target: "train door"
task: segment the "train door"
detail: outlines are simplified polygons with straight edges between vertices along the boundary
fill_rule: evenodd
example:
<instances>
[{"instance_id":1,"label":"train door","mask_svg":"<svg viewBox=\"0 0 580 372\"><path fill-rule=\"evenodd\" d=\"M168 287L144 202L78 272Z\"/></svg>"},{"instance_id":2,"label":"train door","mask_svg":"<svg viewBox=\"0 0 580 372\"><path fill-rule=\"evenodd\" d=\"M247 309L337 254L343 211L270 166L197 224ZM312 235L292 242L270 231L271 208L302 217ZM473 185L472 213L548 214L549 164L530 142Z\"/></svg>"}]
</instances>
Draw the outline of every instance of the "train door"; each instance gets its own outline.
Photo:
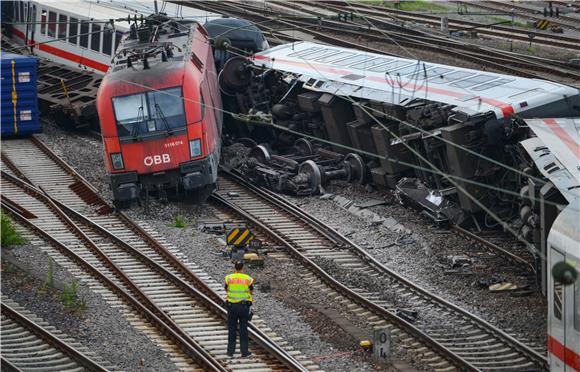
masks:
<instances>
[{"instance_id":1,"label":"train door","mask_svg":"<svg viewBox=\"0 0 580 372\"><path fill-rule=\"evenodd\" d=\"M28 3L27 22L27 30L26 35L27 41L30 45L30 52L34 54L35 32L37 23L37 19L36 4L30 2Z\"/></svg>"},{"instance_id":2,"label":"train door","mask_svg":"<svg viewBox=\"0 0 580 372\"><path fill-rule=\"evenodd\" d=\"M551 370L558 371L565 371L565 355L566 339L565 314L566 310L564 292L564 286L560 283L555 282L550 274L549 279L550 285L548 295L548 302L549 306L548 313L548 327L549 331L548 338L548 351L550 354L550 364ZM552 246L550 250L549 267L551 267L558 262L564 261L565 257L562 253L557 250Z\"/></svg>"}]
</instances>

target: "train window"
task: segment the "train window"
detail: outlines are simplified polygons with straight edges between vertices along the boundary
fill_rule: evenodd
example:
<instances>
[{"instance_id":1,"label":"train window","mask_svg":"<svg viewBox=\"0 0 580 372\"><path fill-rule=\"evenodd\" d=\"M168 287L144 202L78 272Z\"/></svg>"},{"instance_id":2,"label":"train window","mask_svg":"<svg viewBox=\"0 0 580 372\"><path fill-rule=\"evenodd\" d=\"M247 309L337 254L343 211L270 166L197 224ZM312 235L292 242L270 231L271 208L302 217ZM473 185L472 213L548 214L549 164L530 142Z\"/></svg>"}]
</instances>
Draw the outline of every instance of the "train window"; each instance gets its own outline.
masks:
<instances>
[{"instance_id":1,"label":"train window","mask_svg":"<svg viewBox=\"0 0 580 372\"><path fill-rule=\"evenodd\" d=\"M366 69L373 72L378 72L383 73L387 71L395 68L402 67L408 65L408 61L402 61L394 60L384 64L370 68Z\"/></svg>"},{"instance_id":2,"label":"train window","mask_svg":"<svg viewBox=\"0 0 580 372\"><path fill-rule=\"evenodd\" d=\"M63 40L64 41L66 40L67 22L68 18L66 15L60 14L59 17L58 34L58 38Z\"/></svg>"},{"instance_id":3,"label":"train window","mask_svg":"<svg viewBox=\"0 0 580 372\"><path fill-rule=\"evenodd\" d=\"M321 62L330 62L347 57L354 55L354 53L348 52L341 52L339 53L334 55L330 55L316 59L316 61Z\"/></svg>"},{"instance_id":4,"label":"train window","mask_svg":"<svg viewBox=\"0 0 580 372\"><path fill-rule=\"evenodd\" d=\"M462 79L469 76L473 74L472 72L458 71L443 75L438 75L433 78L430 80L434 83L443 84Z\"/></svg>"},{"instance_id":5,"label":"train window","mask_svg":"<svg viewBox=\"0 0 580 372\"><path fill-rule=\"evenodd\" d=\"M427 77L429 78L437 76L441 76L453 70L449 68L436 67L427 71Z\"/></svg>"},{"instance_id":6,"label":"train window","mask_svg":"<svg viewBox=\"0 0 580 372\"><path fill-rule=\"evenodd\" d=\"M372 71L379 72L389 72L389 74L396 75L393 73L397 70L407 66L415 68L416 67L416 63L409 63L409 61L404 60L402 61L398 60L383 66L378 66L377 68L373 69L372 70Z\"/></svg>"},{"instance_id":7,"label":"train window","mask_svg":"<svg viewBox=\"0 0 580 372\"><path fill-rule=\"evenodd\" d=\"M22 1L19 2L20 6L20 21L22 21L22 22L26 21L24 9L24 2Z\"/></svg>"},{"instance_id":8,"label":"train window","mask_svg":"<svg viewBox=\"0 0 580 372\"><path fill-rule=\"evenodd\" d=\"M144 123L149 117L148 107L145 94L136 94L132 95L120 97L115 97L112 99L117 125L118 134L120 137L132 134L133 133L137 134L139 131L140 123Z\"/></svg>"},{"instance_id":9,"label":"train window","mask_svg":"<svg viewBox=\"0 0 580 372\"><path fill-rule=\"evenodd\" d=\"M485 75L479 75L463 80L450 85L453 86L462 88L466 88L490 81L496 79L496 77L495 76Z\"/></svg>"},{"instance_id":10,"label":"train window","mask_svg":"<svg viewBox=\"0 0 580 372\"><path fill-rule=\"evenodd\" d=\"M563 285L560 283L553 282L553 311L554 315L558 320L562 320L562 311L563 289Z\"/></svg>"},{"instance_id":11,"label":"train window","mask_svg":"<svg viewBox=\"0 0 580 372\"><path fill-rule=\"evenodd\" d=\"M147 134L153 132L170 130L185 127L186 121L181 87L175 87L158 91L154 91L112 98L119 137L137 136L141 134ZM195 119L191 122L199 121L201 119Z\"/></svg>"},{"instance_id":12,"label":"train window","mask_svg":"<svg viewBox=\"0 0 580 372\"><path fill-rule=\"evenodd\" d=\"M580 332L580 276L576 281L575 285L574 286L574 328L578 331Z\"/></svg>"},{"instance_id":13,"label":"train window","mask_svg":"<svg viewBox=\"0 0 580 372\"><path fill-rule=\"evenodd\" d=\"M377 58L370 60L366 60L357 64L350 66L353 68L359 69L363 69L375 72L376 72L378 68L379 70L382 69L382 66L394 62L394 59L390 58Z\"/></svg>"},{"instance_id":14,"label":"train window","mask_svg":"<svg viewBox=\"0 0 580 372\"><path fill-rule=\"evenodd\" d=\"M416 64L418 63L414 63L413 65L405 67L390 71L389 73L394 76L401 76L406 75L411 73L415 74L419 72L423 72L423 68L424 64L422 63Z\"/></svg>"},{"instance_id":15,"label":"train window","mask_svg":"<svg viewBox=\"0 0 580 372\"><path fill-rule=\"evenodd\" d=\"M298 57L306 59L305 57L307 57L307 59L313 59L319 57L325 56L336 52L338 50L332 49L324 49L313 53L309 53L306 55L301 55Z\"/></svg>"},{"instance_id":16,"label":"train window","mask_svg":"<svg viewBox=\"0 0 580 372\"><path fill-rule=\"evenodd\" d=\"M77 43L78 27L78 19L76 18L71 17L70 19L69 30L69 40L68 38L69 43L75 44Z\"/></svg>"},{"instance_id":17,"label":"train window","mask_svg":"<svg viewBox=\"0 0 580 372\"><path fill-rule=\"evenodd\" d=\"M115 34L115 52L122 38L123 34L123 33L119 31L116 31Z\"/></svg>"},{"instance_id":18,"label":"train window","mask_svg":"<svg viewBox=\"0 0 580 372\"><path fill-rule=\"evenodd\" d=\"M49 12L48 21L48 36L53 37L55 37L56 33L56 26L57 20L56 13L51 11Z\"/></svg>"},{"instance_id":19,"label":"train window","mask_svg":"<svg viewBox=\"0 0 580 372\"><path fill-rule=\"evenodd\" d=\"M37 9L36 5L32 5L30 9L32 9L32 11L30 19L34 24L32 27L33 27L33 30L36 30L37 26L36 19L37 21Z\"/></svg>"},{"instance_id":20,"label":"train window","mask_svg":"<svg viewBox=\"0 0 580 372\"><path fill-rule=\"evenodd\" d=\"M487 90L488 89L502 85L515 81L516 80L510 79L498 79L478 86L473 88L472 89L472 90L477 91Z\"/></svg>"},{"instance_id":21,"label":"train window","mask_svg":"<svg viewBox=\"0 0 580 372\"><path fill-rule=\"evenodd\" d=\"M101 26L96 24L92 24L91 39L91 49L98 52L100 51L101 31Z\"/></svg>"},{"instance_id":22,"label":"train window","mask_svg":"<svg viewBox=\"0 0 580 372\"><path fill-rule=\"evenodd\" d=\"M202 90L201 91L201 87L200 90L200 97L201 115L201 119L204 119L205 117L205 102Z\"/></svg>"},{"instance_id":23,"label":"train window","mask_svg":"<svg viewBox=\"0 0 580 372\"><path fill-rule=\"evenodd\" d=\"M111 51L112 47L113 30L109 29L105 29L103 33L103 40L102 53L107 55L111 55L112 49Z\"/></svg>"},{"instance_id":24,"label":"train window","mask_svg":"<svg viewBox=\"0 0 580 372\"><path fill-rule=\"evenodd\" d=\"M301 57L317 51L322 50L322 48L318 47L312 47L310 48L289 54L288 56L295 57Z\"/></svg>"},{"instance_id":25,"label":"train window","mask_svg":"<svg viewBox=\"0 0 580 372\"><path fill-rule=\"evenodd\" d=\"M418 71L415 71L407 76L407 80L425 80L437 75L440 75L453 70L452 69L446 68L434 67L428 64L424 64Z\"/></svg>"},{"instance_id":26,"label":"train window","mask_svg":"<svg viewBox=\"0 0 580 372\"><path fill-rule=\"evenodd\" d=\"M88 49L89 26L89 25L88 21L82 20L81 21L80 34L79 36L80 46Z\"/></svg>"},{"instance_id":27,"label":"train window","mask_svg":"<svg viewBox=\"0 0 580 372\"><path fill-rule=\"evenodd\" d=\"M536 89L532 89L528 90L509 96L509 98L513 98L517 97L519 99L528 98L545 92L544 89L538 88L534 88Z\"/></svg>"},{"instance_id":28,"label":"train window","mask_svg":"<svg viewBox=\"0 0 580 372\"><path fill-rule=\"evenodd\" d=\"M361 61L368 60L372 58L366 55L359 55L361 54L343 59L337 60L331 63L342 66L346 66L361 62Z\"/></svg>"},{"instance_id":29,"label":"train window","mask_svg":"<svg viewBox=\"0 0 580 372\"><path fill-rule=\"evenodd\" d=\"M41 9L41 34L46 34L46 30L47 14L47 10L43 9Z\"/></svg>"},{"instance_id":30,"label":"train window","mask_svg":"<svg viewBox=\"0 0 580 372\"><path fill-rule=\"evenodd\" d=\"M28 22L28 5L29 4L21 3L24 4L22 14L23 20L24 22Z\"/></svg>"}]
</instances>

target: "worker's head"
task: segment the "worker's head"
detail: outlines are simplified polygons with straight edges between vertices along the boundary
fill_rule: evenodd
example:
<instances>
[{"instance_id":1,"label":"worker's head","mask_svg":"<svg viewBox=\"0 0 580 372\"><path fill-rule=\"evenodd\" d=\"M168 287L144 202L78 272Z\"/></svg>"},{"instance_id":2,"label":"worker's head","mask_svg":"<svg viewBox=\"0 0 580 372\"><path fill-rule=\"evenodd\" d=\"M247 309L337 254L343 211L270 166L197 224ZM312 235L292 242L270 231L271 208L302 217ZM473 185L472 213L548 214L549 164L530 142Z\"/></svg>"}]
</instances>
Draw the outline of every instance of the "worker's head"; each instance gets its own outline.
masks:
<instances>
[{"instance_id":1,"label":"worker's head","mask_svg":"<svg viewBox=\"0 0 580 372\"><path fill-rule=\"evenodd\" d=\"M235 270L239 272L243 270L243 262L241 261L236 261L235 264Z\"/></svg>"}]
</instances>

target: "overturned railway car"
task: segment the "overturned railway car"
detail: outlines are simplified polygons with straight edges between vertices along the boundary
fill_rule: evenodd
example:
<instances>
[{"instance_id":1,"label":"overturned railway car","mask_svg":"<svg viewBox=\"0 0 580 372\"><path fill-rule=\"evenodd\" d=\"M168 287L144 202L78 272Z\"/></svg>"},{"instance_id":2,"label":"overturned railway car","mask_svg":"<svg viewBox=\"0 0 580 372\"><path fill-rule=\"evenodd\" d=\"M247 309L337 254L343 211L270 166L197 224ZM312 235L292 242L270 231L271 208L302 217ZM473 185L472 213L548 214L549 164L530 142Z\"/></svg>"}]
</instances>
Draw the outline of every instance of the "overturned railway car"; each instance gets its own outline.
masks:
<instances>
[{"instance_id":1,"label":"overturned railway car","mask_svg":"<svg viewBox=\"0 0 580 372\"><path fill-rule=\"evenodd\" d=\"M401 199L420 208L436 221L475 225L481 228L501 225L481 208L488 208L503 221L514 223L529 242L537 232L528 222L532 207L518 195L530 192L529 180L541 178L545 183L550 181L531 159L525 140L537 136L537 131L554 131L554 126L542 122L531 129L526 119L580 117L580 91L576 88L543 80L525 78L413 60L306 42L281 45L257 54L250 60L235 59L228 62L222 73L221 86L229 105L237 105L238 132L275 145L278 150L291 146L299 136L322 139L326 148L337 153L358 152L365 161L367 177L356 177L395 190ZM568 204L560 189L555 188L562 205ZM325 174L324 164L316 173Z\"/></svg>"}]
</instances>

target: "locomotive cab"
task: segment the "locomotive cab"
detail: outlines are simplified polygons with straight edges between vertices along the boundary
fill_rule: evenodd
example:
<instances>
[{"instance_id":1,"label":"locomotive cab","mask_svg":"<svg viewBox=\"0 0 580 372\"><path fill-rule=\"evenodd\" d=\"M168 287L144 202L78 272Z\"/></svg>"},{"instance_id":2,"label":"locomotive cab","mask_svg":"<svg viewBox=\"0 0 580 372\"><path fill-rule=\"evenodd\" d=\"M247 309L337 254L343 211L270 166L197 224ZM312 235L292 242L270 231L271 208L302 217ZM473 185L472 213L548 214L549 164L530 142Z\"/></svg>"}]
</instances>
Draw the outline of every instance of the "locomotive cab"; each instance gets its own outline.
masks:
<instances>
[{"instance_id":1,"label":"locomotive cab","mask_svg":"<svg viewBox=\"0 0 580 372\"><path fill-rule=\"evenodd\" d=\"M211 48L205 31L199 24L191 22L180 23L166 19L161 15L155 15L139 27L132 27L132 31L124 39L99 90L97 103L105 152L105 161L110 172L111 186L115 203L123 205L142 196L148 198L151 190L164 199L168 190L180 196L186 194L203 201L215 187L220 154L221 114L221 102L218 91Z\"/></svg>"}]
</instances>

